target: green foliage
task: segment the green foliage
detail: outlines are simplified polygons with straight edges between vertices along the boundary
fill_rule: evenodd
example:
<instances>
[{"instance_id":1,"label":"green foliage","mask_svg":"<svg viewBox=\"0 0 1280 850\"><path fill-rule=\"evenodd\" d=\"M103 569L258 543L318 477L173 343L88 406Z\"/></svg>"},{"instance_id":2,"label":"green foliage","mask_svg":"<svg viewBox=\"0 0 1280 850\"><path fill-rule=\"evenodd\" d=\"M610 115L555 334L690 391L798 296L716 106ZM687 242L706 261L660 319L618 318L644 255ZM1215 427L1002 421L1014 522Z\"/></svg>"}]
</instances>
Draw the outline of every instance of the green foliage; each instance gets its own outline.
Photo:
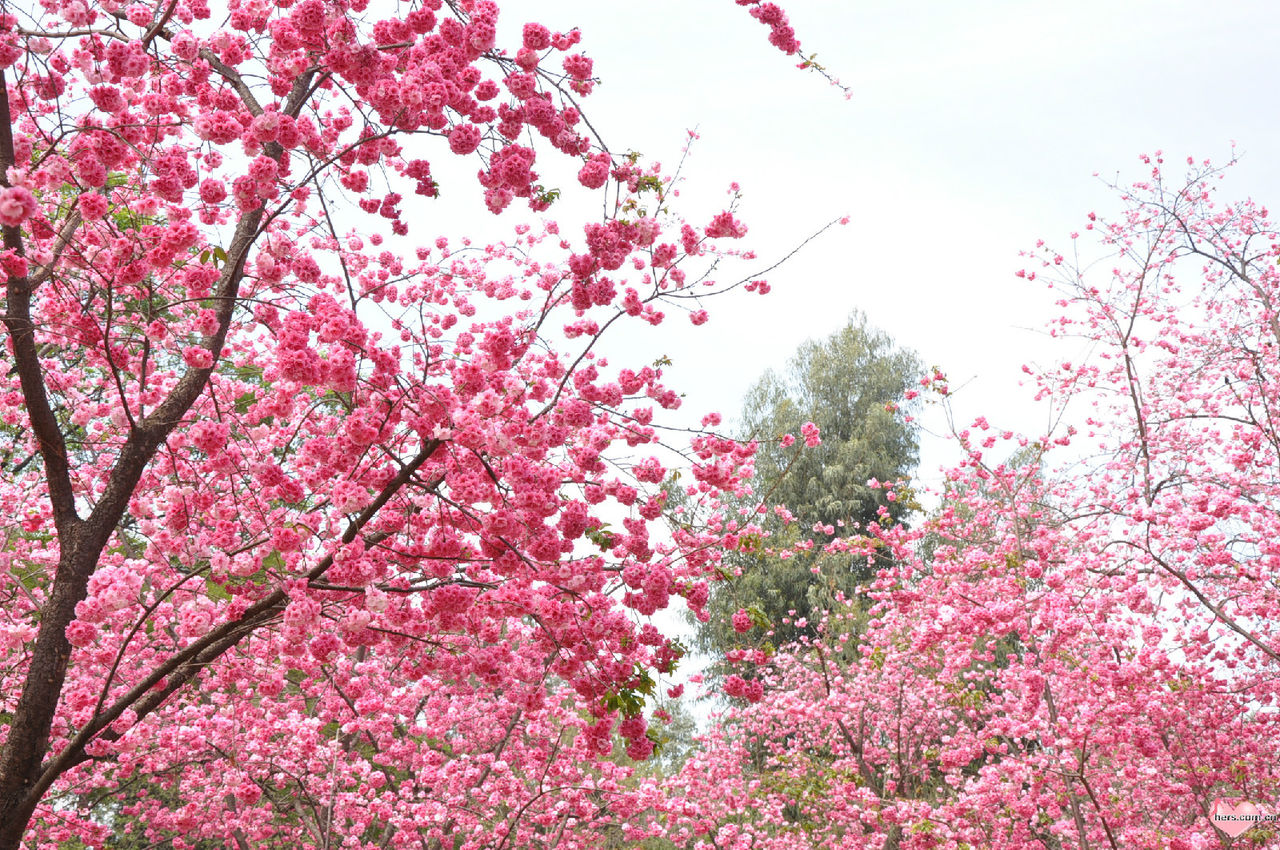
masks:
<instances>
[{"instance_id":1,"label":"green foliage","mask_svg":"<svg viewBox=\"0 0 1280 850\"><path fill-rule=\"evenodd\" d=\"M585 534L588 540L604 551L609 551L617 544L617 535L608 530L609 523L603 523L588 528Z\"/></svg>"},{"instance_id":2,"label":"green foliage","mask_svg":"<svg viewBox=\"0 0 1280 850\"><path fill-rule=\"evenodd\" d=\"M768 371L749 392L742 415L744 435L761 440L757 461L758 478L768 489L770 504L785 504L793 511L801 528L808 529L815 523L865 526L883 503L897 519L901 509L883 501L881 493L866 486L869 479L894 480L907 477L918 461L917 429L905 420L901 405L904 393L916 382L922 367L914 353L896 350L890 337L868 325L864 314L854 313L846 326L825 340L805 342L790 361L786 376ZM821 429L823 444L813 449L782 448L778 441L782 434L798 434L805 421L814 421Z\"/></svg>"},{"instance_id":3,"label":"green foliage","mask_svg":"<svg viewBox=\"0 0 1280 850\"><path fill-rule=\"evenodd\" d=\"M207 264L212 260L215 267L220 268L228 262L227 256L224 250L220 247L215 247L211 249L204 249L199 253L198 257L200 264Z\"/></svg>"},{"instance_id":4,"label":"green foliage","mask_svg":"<svg viewBox=\"0 0 1280 850\"><path fill-rule=\"evenodd\" d=\"M909 499L887 502L884 490L868 487L868 480L905 481L918 461L918 435L902 397L921 376L921 363L913 353L896 348L891 337L868 325L865 314L853 313L845 327L825 339L802 344L782 374L767 371L748 393L741 418L740 437L758 440L756 496L741 507L786 505L797 519L787 528L771 511L761 518L772 535L762 546L745 547L732 557L742 576L717 586L710 605L711 620L699 627L698 646L703 651L722 652L742 643L728 621L737 608L757 609L771 623L779 646L808 634L841 595L852 600L857 586L873 577L875 566L862 554L823 555L819 548L834 538L862 534L884 506L891 522L901 522L912 507ZM820 426L822 445L806 449L799 436L802 425L810 420ZM770 553L810 541L815 549L784 559ZM796 444L784 448L779 441L784 434L797 435ZM815 524L832 531L813 531Z\"/></svg>"},{"instance_id":5,"label":"green foliage","mask_svg":"<svg viewBox=\"0 0 1280 850\"><path fill-rule=\"evenodd\" d=\"M548 206L558 201L561 196L561 190L553 188L551 189L546 189L540 186L534 187L538 200L548 205Z\"/></svg>"},{"instance_id":6,"label":"green foliage","mask_svg":"<svg viewBox=\"0 0 1280 850\"><path fill-rule=\"evenodd\" d=\"M620 687L607 694L604 699L606 707L613 711L621 712L625 716L634 716L643 712L646 698L654 695L656 684L649 672L637 667L636 676L625 686Z\"/></svg>"}]
</instances>

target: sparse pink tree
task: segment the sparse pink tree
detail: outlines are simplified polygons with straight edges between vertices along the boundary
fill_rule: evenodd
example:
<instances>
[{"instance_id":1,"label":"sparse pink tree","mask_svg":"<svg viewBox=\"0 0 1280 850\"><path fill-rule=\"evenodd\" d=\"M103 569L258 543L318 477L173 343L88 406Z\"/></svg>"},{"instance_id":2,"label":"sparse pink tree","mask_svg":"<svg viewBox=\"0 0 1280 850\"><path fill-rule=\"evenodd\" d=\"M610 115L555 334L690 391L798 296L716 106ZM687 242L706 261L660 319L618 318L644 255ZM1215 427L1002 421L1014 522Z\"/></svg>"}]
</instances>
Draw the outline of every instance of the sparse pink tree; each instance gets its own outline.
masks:
<instances>
[{"instance_id":1,"label":"sparse pink tree","mask_svg":"<svg viewBox=\"0 0 1280 850\"><path fill-rule=\"evenodd\" d=\"M1221 172L1194 164L1189 180L1169 183L1158 156L1145 159L1151 178L1123 191L1124 213L1113 223L1091 215L1088 226L1115 255L1085 270L1043 245L1027 278L1050 278L1064 312L1053 333L1083 341L1082 356L1030 374L1060 425L1035 441L1017 437L980 418L956 435L965 454L930 517L912 529L882 528L869 545L888 547L895 559L868 591L877 604L865 630L830 620L819 642L788 649L775 659L760 701L738 705L687 766L669 802L675 836L699 848L1180 848L1261 846L1275 831L1265 822L1232 843L1207 817L1216 798L1244 798L1275 812L1280 591L1274 579L1280 530L1280 445L1275 432L1280 370L1280 237L1256 204L1215 205L1212 186ZM846 642L857 646L850 664L834 662ZM926 382L946 395L941 375Z\"/></svg>"},{"instance_id":2,"label":"sparse pink tree","mask_svg":"<svg viewBox=\"0 0 1280 850\"><path fill-rule=\"evenodd\" d=\"M5 357L0 362L0 499L5 517L0 569L0 848L97 844L118 827L142 843L345 846L522 846L609 822L634 810L614 801L618 770L591 762L620 734L637 760L653 750L639 706L681 649L641 621L679 597L699 611L720 536L686 524L661 532L669 476L655 446L661 413L681 402L655 365L607 362L596 344L619 321L661 322L672 308L704 321L705 271L745 229L729 208L692 225L668 218L670 180L657 168L614 156L590 132L577 104L596 84L577 32L505 19L491 0L389 4L359 0L235 0L215 9L204 0L62 0L0 9L0 215ZM517 203L545 211L558 194L540 181L538 151L568 158L584 191L607 192L609 216L586 225L519 227L511 238L450 246L430 228L440 192L431 164L446 156L467 158L493 213ZM690 499L713 501L749 473L752 449L708 433L694 437ZM798 49L784 15L772 4L747 3L786 53Z\"/></svg>"}]
</instances>

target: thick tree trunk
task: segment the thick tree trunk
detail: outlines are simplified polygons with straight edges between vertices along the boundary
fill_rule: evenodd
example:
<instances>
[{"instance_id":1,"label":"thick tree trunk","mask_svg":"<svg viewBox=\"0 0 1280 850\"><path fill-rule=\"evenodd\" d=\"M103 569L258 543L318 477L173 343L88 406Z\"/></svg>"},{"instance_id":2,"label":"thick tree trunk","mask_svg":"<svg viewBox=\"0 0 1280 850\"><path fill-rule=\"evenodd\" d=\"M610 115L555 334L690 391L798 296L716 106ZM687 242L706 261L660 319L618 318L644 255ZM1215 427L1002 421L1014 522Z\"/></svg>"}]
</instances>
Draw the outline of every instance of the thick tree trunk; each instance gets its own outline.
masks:
<instances>
[{"instance_id":1,"label":"thick tree trunk","mask_svg":"<svg viewBox=\"0 0 1280 850\"><path fill-rule=\"evenodd\" d=\"M201 667L237 643L252 630L229 624L166 663L153 676L181 670L161 696L131 695L102 712L54 758L48 760L52 724L66 676L71 649L66 633L101 555L118 526L144 470L168 435L181 423L207 385L213 368L189 368L157 408L133 424L102 492L85 519L78 514L67 446L47 391L36 343L36 324L32 317L33 294L43 278L9 278L4 285L4 325L31 427L43 464L59 549L59 564L43 609L28 671L0 756L0 850L17 850L40 799L59 775L82 761L86 741L103 730L132 700L146 715L175 689L190 681ZM236 304L247 258L260 233L265 211L261 207L240 215L216 292L218 328L202 342L216 362L221 356ZM16 164L12 122L5 75L0 70L0 186L7 185L8 168ZM348 530L348 543L440 444L433 440ZM235 88L253 115L264 112L239 74L207 50L201 55ZM309 71L297 79L284 111L293 117L300 114L316 74ZM21 228L2 226L3 248L25 258ZM283 605L283 593L262 602L255 623L267 622ZM279 161L284 149L275 142L265 145L266 154ZM331 561L325 560L315 573L321 576ZM170 37L161 25L151 33Z\"/></svg>"},{"instance_id":2,"label":"thick tree trunk","mask_svg":"<svg viewBox=\"0 0 1280 850\"><path fill-rule=\"evenodd\" d=\"M88 579L96 559L96 550L87 559L73 543L64 539L62 553L50 596L41 613L41 624L24 687L16 708L6 744L0 752L0 850L16 850L41 794L38 790L43 761L49 747L51 726L66 675L71 646L66 636L66 628L74 619L76 605L86 596Z\"/></svg>"},{"instance_id":3,"label":"thick tree trunk","mask_svg":"<svg viewBox=\"0 0 1280 850\"><path fill-rule=\"evenodd\" d=\"M50 594L42 610L39 629L28 672L0 757L0 850L17 849L40 794L36 792L43 760L48 750L51 725L63 685L71 648L65 627L74 619L76 605L83 599L104 538L95 549L85 528L75 509L66 445L47 394L36 347L35 326L31 316L33 282L27 277L7 280L3 321L9 337L10 349L21 386L31 427L44 467L59 547L58 568L50 583ZM6 79L0 73L0 185L7 185L8 168L16 163ZM3 248L20 256L25 254L21 232L18 227L4 226Z\"/></svg>"}]
</instances>

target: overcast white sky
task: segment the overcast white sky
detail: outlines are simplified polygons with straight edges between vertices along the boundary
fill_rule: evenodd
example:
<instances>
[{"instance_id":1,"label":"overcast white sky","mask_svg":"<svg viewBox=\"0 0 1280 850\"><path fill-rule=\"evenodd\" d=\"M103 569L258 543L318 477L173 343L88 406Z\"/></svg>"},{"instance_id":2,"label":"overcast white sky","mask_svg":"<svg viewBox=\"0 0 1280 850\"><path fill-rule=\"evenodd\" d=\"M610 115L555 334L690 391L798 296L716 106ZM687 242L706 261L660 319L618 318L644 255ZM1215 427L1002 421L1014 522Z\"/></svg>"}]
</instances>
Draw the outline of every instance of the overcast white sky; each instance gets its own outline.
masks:
<instances>
[{"instance_id":1,"label":"overcast white sky","mask_svg":"<svg viewBox=\"0 0 1280 850\"><path fill-rule=\"evenodd\" d=\"M687 168L686 208L708 216L733 179L747 192L742 214L763 257L777 256L834 216L851 215L851 225L835 230L772 275L772 295L731 297L707 305L713 319L697 330L683 319L626 339L626 345L672 356L671 383L686 393L690 412L736 412L745 389L767 367L780 366L805 338L830 334L856 309L965 387L958 409L1033 431L1045 421L1017 386L1022 362L1049 356L1038 330L1050 314L1042 287L1016 279L1020 251L1042 238L1065 245L1089 211L1114 212L1119 203L1093 174L1140 178L1139 153L1163 149L1177 162L1189 155L1226 160L1234 140L1244 158L1225 185L1226 193L1280 204L1280 123L1271 89L1280 76L1280 7L1273 2L1082 0L1068 4L1007 0L957 3L952 0L780 0L806 49L853 89L850 101L766 43L767 29L730 0L647 0L643 3L506 0L502 20L512 39L526 20L538 20L555 29L580 28L602 84L584 105L610 145L674 163L689 127L702 134ZM920 473L930 480L945 454L929 447ZM453 203L474 190L450 192Z\"/></svg>"}]
</instances>

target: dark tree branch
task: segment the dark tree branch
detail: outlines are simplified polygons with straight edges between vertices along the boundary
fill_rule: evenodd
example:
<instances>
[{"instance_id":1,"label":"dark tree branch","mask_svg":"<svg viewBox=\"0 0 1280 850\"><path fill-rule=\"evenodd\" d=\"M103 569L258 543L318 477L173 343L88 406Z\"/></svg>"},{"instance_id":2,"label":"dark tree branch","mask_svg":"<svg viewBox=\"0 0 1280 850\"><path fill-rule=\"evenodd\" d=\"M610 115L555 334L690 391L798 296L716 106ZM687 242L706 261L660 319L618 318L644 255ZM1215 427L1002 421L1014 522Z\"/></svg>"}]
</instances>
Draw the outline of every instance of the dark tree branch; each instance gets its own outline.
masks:
<instances>
[{"instance_id":1,"label":"dark tree branch","mask_svg":"<svg viewBox=\"0 0 1280 850\"><path fill-rule=\"evenodd\" d=\"M87 759L84 748L94 739L117 740L121 735L107 728L128 709L132 709L140 720L157 710L171 696L190 682L208 665L249 636L276 619L288 604L289 598L283 589L277 589L248 609L239 620L223 623L165 661L82 728L57 758L43 767L39 780L30 791L30 806L34 805L58 776ZM444 442L430 439L421 449L379 493L360 515L349 523L341 539L344 544L354 541L387 502L402 490L416 472ZM333 554L325 556L305 577L309 582L321 578L334 564Z\"/></svg>"}]
</instances>

